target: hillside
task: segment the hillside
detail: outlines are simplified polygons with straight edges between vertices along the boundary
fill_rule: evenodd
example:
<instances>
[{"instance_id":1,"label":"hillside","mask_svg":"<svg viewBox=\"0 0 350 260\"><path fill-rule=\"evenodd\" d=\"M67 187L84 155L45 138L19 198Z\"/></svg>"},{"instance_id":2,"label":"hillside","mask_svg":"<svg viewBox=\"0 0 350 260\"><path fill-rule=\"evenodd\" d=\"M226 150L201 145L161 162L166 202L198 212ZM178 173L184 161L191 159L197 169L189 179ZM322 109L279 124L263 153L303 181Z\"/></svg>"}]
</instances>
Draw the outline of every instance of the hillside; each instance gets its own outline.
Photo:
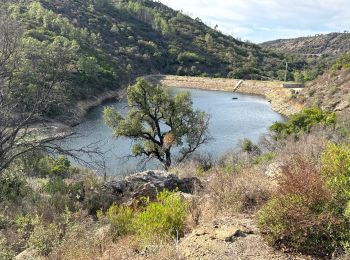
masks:
<instances>
[{"instance_id":1,"label":"hillside","mask_svg":"<svg viewBox=\"0 0 350 260\"><path fill-rule=\"evenodd\" d=\"M297 54L309 56L318 55L316 56L326 55L332 57L336 57L345 52L350 51L350 33L331 33L329 34L323 34L307 37L303 37L291 39L282 39L266 42L259 45L264 48L286 53L293 54Z\"/></svg>"},{"instance_id":2,"label":"hillside","mask_svg":"<svg viewBox=\"0 0 350 260\"><path fill-rule=\"evenodd\" d=\"M126 1L68 0L53 1L43 0L37 1L26 0L22 1L7 1L1 4L1 8L8 11L13 19L19 22L24 29L23 37L27 48L33 51L32 46L39 46L46 54L52 44L60 41L70 52L70 56L63 62L66 67L64 90L61 91L63 101L51 108L49 113L45 112L48 117L58 117L64 121L70 121L75 111L71 109L77 101L99 96L103 92L127 85L138 76L157 73L198 76L232 77L236 78L259 79L266 77L275 77L278 70L283 68L283 55L277 55L269 51L265 51L256 45L239 41L207 26L198 19L193 19L179 12L173 10L158 2L133 0Z\"/></svg>"},{"instance_id":3,"label":"hillside","mask_svg":"<svg viewBox=\"0 0 350 260\"><path fill-rule=\"evenodd\" d=\"M328 70L340 56L350 50L350 34L347 32L343 33L339 33L321 34L313 36L288 39L281 39L267 42L260 44L263 49L273 51L287 55L290 68L293 72L295 81L304 82L314 80Z\"/></svg>"},{"instance_id":4,"label":"hillside","mask_svg":"<svg viewBox=\"0 0 350 260\"><path fill-rule=\"evenodd\" d=\"M334 72L328 72L308 84L304 91L300 95L300 100L303 101L306 106L318 106L325 110L329 110L338 112L344 115L349 114L350 110L350 95L349 91L350 87L350 73L349 69L344 69Z\"/></svg>"}]
</instances>

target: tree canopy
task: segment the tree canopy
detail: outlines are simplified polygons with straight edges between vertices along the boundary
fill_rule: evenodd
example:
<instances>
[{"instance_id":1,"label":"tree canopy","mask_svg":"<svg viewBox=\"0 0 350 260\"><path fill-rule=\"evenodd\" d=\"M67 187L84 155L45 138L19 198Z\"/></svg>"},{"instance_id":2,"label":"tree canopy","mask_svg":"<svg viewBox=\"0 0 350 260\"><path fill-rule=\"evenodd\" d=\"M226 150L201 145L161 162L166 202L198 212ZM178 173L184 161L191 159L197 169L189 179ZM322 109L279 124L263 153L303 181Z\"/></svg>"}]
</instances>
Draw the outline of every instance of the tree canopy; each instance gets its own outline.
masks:
<instances>
[{"instance_id":1,"label":"tree canopy","mask_svg":"<svg viewBox=\"0 0 350 260\"><path fill-rule=\"evenodd\" d=\"M134 86L129 87L127 94L129 111L125 117L119 112L110 106L104 110L104 117L106 122L114 131L115 137L126 137L136 140L132 147L132 154L135 156L144 156L149 159L154 158L160 161L167 170L171 165L173 160L172 152L173 148L178 147L179 151L176 161L180 162L187 158L190 154L197 150L199 146L205 143L209 140L208 126L209 122L209 116L204 112L199 110L193 109L191 95L187 92L183 92L173 95L166 89L160 86L150 84L141 78Z\"/></svg>"}]
</instances>

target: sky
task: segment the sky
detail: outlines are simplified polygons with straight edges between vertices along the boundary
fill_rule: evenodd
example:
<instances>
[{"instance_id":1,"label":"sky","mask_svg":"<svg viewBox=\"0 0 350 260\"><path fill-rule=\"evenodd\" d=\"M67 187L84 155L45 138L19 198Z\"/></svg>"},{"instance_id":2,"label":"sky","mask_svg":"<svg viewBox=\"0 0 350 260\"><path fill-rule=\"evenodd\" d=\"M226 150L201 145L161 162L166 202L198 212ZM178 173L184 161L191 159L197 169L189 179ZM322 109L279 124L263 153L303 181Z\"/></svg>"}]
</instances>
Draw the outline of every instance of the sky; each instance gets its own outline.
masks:
<instances>
[{"instance_id":1,"label":"sky","mask_svg":"<svg viewBox=\"0 0 350 260\"><path fill-rule=\"evenodd\" d=\"M323 33L350 31L350 0L246 0L162 0L160 1L176 10L181 10L186 14L194 18L198 17L209 26L213 27L217 24L219 30L234 37L258 43L271 40L307 36Z\"/></svg>"}]
</instances>

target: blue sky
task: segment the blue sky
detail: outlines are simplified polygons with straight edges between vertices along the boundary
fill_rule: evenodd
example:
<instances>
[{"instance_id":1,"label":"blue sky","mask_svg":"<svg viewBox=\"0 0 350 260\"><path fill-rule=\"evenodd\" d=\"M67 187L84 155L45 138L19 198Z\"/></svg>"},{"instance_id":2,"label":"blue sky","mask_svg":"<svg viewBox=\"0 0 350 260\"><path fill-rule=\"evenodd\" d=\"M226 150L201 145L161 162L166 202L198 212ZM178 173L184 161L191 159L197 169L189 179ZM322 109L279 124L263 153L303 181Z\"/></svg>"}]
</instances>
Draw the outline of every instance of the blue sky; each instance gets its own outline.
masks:
<instances>
[{"instance_id":1,"label":"blue sky","mask_svg":"<svg viewBox=\"0 0 350 260\"><path fill-rule=\"evenodd\" d=\"M209 26L213 27L217 24L222 32L244 40L249 40L256 43L271 40L283 38L289 38L312 35L320 33L339 32L346 30L350 30L350 0L248 0L161 0L161 2L177 10L181 10L185 13L195 18L198 17Z\"/></svg>"}]
</instances>

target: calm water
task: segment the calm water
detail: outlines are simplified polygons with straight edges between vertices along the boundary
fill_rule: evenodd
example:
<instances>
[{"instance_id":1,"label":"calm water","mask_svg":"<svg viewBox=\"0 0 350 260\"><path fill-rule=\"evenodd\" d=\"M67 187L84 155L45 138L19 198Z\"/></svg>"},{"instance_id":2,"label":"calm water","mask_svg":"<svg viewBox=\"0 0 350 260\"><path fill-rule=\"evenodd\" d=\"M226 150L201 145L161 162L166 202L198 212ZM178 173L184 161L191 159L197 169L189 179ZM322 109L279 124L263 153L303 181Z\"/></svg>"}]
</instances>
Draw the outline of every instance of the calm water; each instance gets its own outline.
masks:
<instances>
[{"instance_id":1,"label":"calm water","mask_svg":"<svg viewBox=\"0 0 350 260\"><path fill-rule=\"evenodd\" d=\"M269 126L275 122L283 120L282 116L272 110L270 104L264 99L260 97L239 94L226 92L199 90L195 89L174 89L173 92L182 91L189 91L192 96L194 106L209 113L211 117L209 130L213 139L199 150L210 153L215 157L222 155L228 150L236 147L241 139L248 138L256 142L262 134L266 133ZM139 159L125 159L129 154L132 143L129 139L118 139L113 138L111 129L103 122L102 111L105 106L113 106L125 113L127 103L125 99L124 101L110 103L97 107L90 112L83 123L75 127L75 131L84 136L69 141L68 145L72 148L82 147L99 141L99 147L105 152L105 166L108 175L122 175L137 170L143 170L146 165L139 165ZM154 168L157 166L153 163L149 163L146 168ZM237 100L233 100L232 97L237 97Z\"/></svg>"}]
</instances>

